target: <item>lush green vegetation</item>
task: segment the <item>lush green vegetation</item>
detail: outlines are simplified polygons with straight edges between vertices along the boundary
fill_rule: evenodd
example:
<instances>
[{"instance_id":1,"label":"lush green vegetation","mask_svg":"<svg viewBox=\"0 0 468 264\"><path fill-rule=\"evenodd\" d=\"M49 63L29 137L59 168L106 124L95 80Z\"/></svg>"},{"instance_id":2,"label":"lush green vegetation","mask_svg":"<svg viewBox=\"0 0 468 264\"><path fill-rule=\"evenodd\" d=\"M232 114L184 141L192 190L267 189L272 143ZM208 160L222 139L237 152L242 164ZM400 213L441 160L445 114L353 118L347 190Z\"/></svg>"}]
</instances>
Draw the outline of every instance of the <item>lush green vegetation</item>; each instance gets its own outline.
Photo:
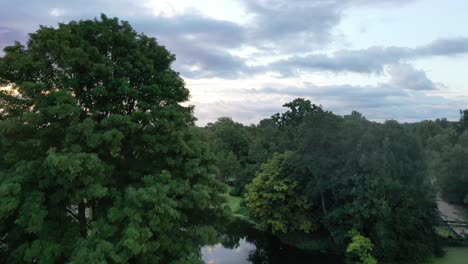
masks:
<instances>
[{"instance_id":1,"label":"lush green vegetation","mask_svg":"<svg viewBox=\"0 0 468 264\"><path fill-rule=\"evenodd\" d=\"M192 108L180 104L188 99L189 93L179 75L169 67L175 58L153 38L137 34L128 23L102 16L99 20L82 21L60 24L58 28L43 27L31 35L26 47L20 44L5 48L5 57L0 58L0 83L11 85L13 90L1 92L0 101L0 185L0 263L201 263L199 250L202 245L214 242L226 211L222 205L224 188L214 177L214 160L206 145L193 135L189 128L193 126Z\"/></svg>"},{"instance_id":2,"label":"lush green vegetation","mask_svg":"<svg viewBox=\"0 0 468 264\"><path fill-rule=\"evenodd\" d=\"M244 212L264 229L275 234L287 243L298 247L343 252L351 241L346 235L351 230L356 229L373 243L372 253L381 261L415 262L421 261L434 254L441 255L439 237L447 239L457 237L446 226L440 225L438 213L434 202L438 192L447 201L465 204L468 187L466 162L468 150L468 133L465 127L468 111L461 111L460 122L452 122L442 119L411 124L399 124L392 120L381 124L366 120L360 113L354 112L346 116L338 116L304 99L297 99L285 105L287 110L262 121L257 125L243 126L228 118L223 118L205 128L205 134L229 122L233 131L225 130L226 134L238 129L243 130L247 151L235 158L246 162L255 172L255 177L249 172L237 178L233 176L229 182L239 190L233 194L243 194L247 208ZM213 149L219 148L222 138L214 135L216 139L211 141Z\"/></svg>"},{"instance_id":3,"label":"lush green vegetation","mask_svg":"<svg viewBox=\"0 0 468 264\"><path fill-rule=\"evenodd\" d=\"M368 121L356 112L344 117L338 116L302 99L298 99L285 106L289 109L284 113L273 116L269 124L273 127L275 139L268 142L274 142L281 155L273 154L257 173L251 184L247 185L246 204L252 211L252 217L262 224L266 229L284 236L298 236L313 239L319 234L332 241L330 250L344 252L350 241L347 235L350 230L355 229L374 243L373 254L383 261L418 261L439 251L436 234L433 227L437 222L437 212L434 200L435 196L425 172L425 162L422 150L411 133L394 121L379 124Z\"/></svg>"},{"instance_id":4,"label":"lush green vegetation","mask_svg":"<svg viewBox=\"0 0 468 264\"><path fill-rule=\"evenodd\" d=\"M441 227L435 200L439 192L444 199L461 204L468 202L468 110L461 111L460 122L449 122L445 119L400 125L397 121L371 122L356 111L342 117L300 98L284 105L285 110L248 127L224 116L202 128L194 126L193 108L182 104L188 100L189 92L180 76L170 68L175 57L153 39L136 33L128 23L103 16L99 19L60 24L58 28L43 27L31 35L26 46L19 44L6 48L4 57L0 58L0 84L13 87L0 93L0 209L0 263L200 263L200 246L217 242L232 214L248 221L295 247L338 253L357 263L418 263L442 252L439 237L449 237L448 230ZM449 249L448 262L463 257L463 250Z\"/></svg>"},{"instance_id":5,"label":"lush green vegetation","mask_svg":"<svg viewBox=\"0 0 468 264\"><path fill-rule=\"evenodd\" d=\"M228 205L232 213L236 214L240 212L239 211L241 207L242 198L238 196L234 196L230 194L233 192L233 188L231 187L227 187L228 192L224 194L224 198L225 197L227 201L227 205Z\"/></svg>"}]
</instances>

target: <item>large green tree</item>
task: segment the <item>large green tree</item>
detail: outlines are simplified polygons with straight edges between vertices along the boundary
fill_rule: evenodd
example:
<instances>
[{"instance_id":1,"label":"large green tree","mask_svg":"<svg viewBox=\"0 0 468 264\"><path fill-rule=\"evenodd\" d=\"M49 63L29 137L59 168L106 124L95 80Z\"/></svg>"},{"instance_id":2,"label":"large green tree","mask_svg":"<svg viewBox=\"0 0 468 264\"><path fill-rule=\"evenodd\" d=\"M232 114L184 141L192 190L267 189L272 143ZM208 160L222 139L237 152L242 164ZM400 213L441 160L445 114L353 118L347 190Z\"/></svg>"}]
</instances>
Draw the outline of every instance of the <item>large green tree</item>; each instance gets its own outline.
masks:
<instances>
[{"instance_id":1,"label":"large green tree","mask_svg":"<svg viewBox=\"0 0 468 264\"><path fill-rule=\"evenodd\" d=\"M102 15L100 19L70 22L56 27L42 27L31 35L25 47L19 43L6 48L4 57L0 58L0 82L12 88L0 92L0 146L2 153L0 160L0 262L11 263L196 263L200 261L199 246L214 239L217 220L224 215L219 187L212 173L213 158L205 145L194 139L188 130L193 124L192 108L180 104L188 99L189 92L180 76L170 68L176 57L154 39L135 32L129 24Z\"/></svg>"}]
</instances>

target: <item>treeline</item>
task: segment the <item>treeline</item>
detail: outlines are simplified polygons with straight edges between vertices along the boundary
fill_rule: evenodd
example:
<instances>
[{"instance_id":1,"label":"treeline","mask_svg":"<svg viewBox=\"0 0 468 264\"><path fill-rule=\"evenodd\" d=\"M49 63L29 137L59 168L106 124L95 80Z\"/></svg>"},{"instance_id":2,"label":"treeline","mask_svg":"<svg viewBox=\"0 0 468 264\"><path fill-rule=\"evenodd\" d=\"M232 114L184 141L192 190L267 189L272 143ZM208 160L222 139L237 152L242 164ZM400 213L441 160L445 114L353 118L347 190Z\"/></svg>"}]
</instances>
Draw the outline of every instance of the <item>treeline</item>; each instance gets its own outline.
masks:
<instances>
[{"instance_id":1,"label":"treeline","mask_svg":"<svg viewBox=\"0 0 468 264\"><path fill-rule=\"evenodd\" d=\"M428 168L428 177L435 185L441 197L449 202L468 205L468 110L462 110L460 113L460 118L459 122L449 122L445 119L432 121L425 121L418 123L411 129L418 139L420 144L423 148Z\"/></svg>"},{"instance_id":2,"label":"treeline","mask_svg":"<svg viewBox=\"0 0 468 264\"><path fill-rule=\"evenodd\" d=\"M395 121L387 121L382 124L370 121L357 112L342 116L336 115L304 99L297 99L285 105L286 111L260 121L258 125L245 126L226 117L197 130L199 135L209 142L215 154L218 178L234 187L233 195L242 195L245 199L245 212L264 229L273 233L286 242L304 248L343 252L361 238L369 240L370 245L361 244L369 258L375 257L384 261L413 262L441 252L434 228L438 224L439 218L435 201L438 193L450 201L462 203L466 198L468 181L466 159L468 152L467 112L462 112L461 122L450 122L446 120L426 121L414 124L400 124ZM351 252L350 258L362 259Z\"/></svg>"}]
</instances>

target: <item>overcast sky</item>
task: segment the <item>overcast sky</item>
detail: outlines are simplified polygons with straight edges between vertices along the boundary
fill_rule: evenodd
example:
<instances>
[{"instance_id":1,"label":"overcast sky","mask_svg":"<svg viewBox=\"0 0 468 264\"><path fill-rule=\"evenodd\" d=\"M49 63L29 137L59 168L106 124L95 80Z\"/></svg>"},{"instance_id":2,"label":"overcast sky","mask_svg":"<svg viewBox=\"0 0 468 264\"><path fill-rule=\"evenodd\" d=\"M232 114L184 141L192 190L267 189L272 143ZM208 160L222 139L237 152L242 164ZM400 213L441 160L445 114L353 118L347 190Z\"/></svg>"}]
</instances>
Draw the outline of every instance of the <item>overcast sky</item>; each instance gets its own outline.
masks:
<instances>
[{"instance_id":1,"label":"overcast sky","mask_svg":"<svg viewBox=\"0 0 468 264\"><path fill-rule=\"evenodd\" d=\"M86 0L82 1L52 0L0 0L0 49L16 40L23 42L27 39L27 33L37 30L39 25L55 26L59 22L93 18L102 13L129 21L138 32L155 37L172 52L176 54L177 60L173 66L184 78L191 93L191 103L196 106L195 114L200 125L215 121L219 116L231 116L234 120L247 124L254 123L282 110L281 105L301 96L339 114L346 114L354 110L361 112L369 119L379 121L391 119L407 122L444 117L453 120L458 119L458 109L468 108L468 16L468 0L262 0L152 0Z\"/></svg>"}]
</instances>

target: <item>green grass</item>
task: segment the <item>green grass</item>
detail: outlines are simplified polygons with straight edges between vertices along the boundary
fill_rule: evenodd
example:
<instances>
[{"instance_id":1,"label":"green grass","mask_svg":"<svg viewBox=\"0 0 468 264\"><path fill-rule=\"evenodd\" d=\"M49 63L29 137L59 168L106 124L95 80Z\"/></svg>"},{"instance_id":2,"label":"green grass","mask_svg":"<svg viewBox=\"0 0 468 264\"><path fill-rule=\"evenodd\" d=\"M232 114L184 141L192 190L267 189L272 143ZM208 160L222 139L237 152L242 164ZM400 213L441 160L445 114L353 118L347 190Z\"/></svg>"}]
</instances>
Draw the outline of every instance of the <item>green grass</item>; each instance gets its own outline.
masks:
<instances>
[{"instance_id":1,"label":"green grass","mask_svg":"<svg viewBox=\"0 0 468 264\"><path fill-rule=\"evenodd\" d=\"M242 197L229 195L233 189L233 187L229 186L227 186L227 192L222 195L227 199L227 204L231 210L233 214L233 216L249 223L255 228L259 229L259 224L252 219L240 212L241 203L243 199Z\"/></svg>"},{"instance_id":2,"label":"green grass","mask_svg":"<svg viewBox=\"0 0 468 264\"><path fill-rule=\"evenodd\" d=\"M229 186L227 188L227 192L224 194L222 195L226 198L227 202L228 207L229 206L231 210L234 214L238 212L240 207L240 203L241 203L242 199L241 197L235 196L230 195L230 193L233 189L233 187Z\"/></svg>"},{"instance_id":3,"label":"green grass","mask_svg":"<svg viewBox=\"0 0 468 264\"><path fill-rule=\"evenodd\" d=\"M426 263L429 264L467 264L468 262L468 247L452 247L448 248L445 248L446 252L445 256L441 258L435 258L428 262Z\"/></svg>"},{"instance_id":4,"label":"green grass","mask_svg":"<svg viewBox=\"0 0 468 264\"><path fill-rule=\"evenodd\" d=\"M232 195L227 195L226 197L228 205L233 213L237 213L239 210L242 199L241 197L231 196Z\"/></svg>"}]
</instances>

